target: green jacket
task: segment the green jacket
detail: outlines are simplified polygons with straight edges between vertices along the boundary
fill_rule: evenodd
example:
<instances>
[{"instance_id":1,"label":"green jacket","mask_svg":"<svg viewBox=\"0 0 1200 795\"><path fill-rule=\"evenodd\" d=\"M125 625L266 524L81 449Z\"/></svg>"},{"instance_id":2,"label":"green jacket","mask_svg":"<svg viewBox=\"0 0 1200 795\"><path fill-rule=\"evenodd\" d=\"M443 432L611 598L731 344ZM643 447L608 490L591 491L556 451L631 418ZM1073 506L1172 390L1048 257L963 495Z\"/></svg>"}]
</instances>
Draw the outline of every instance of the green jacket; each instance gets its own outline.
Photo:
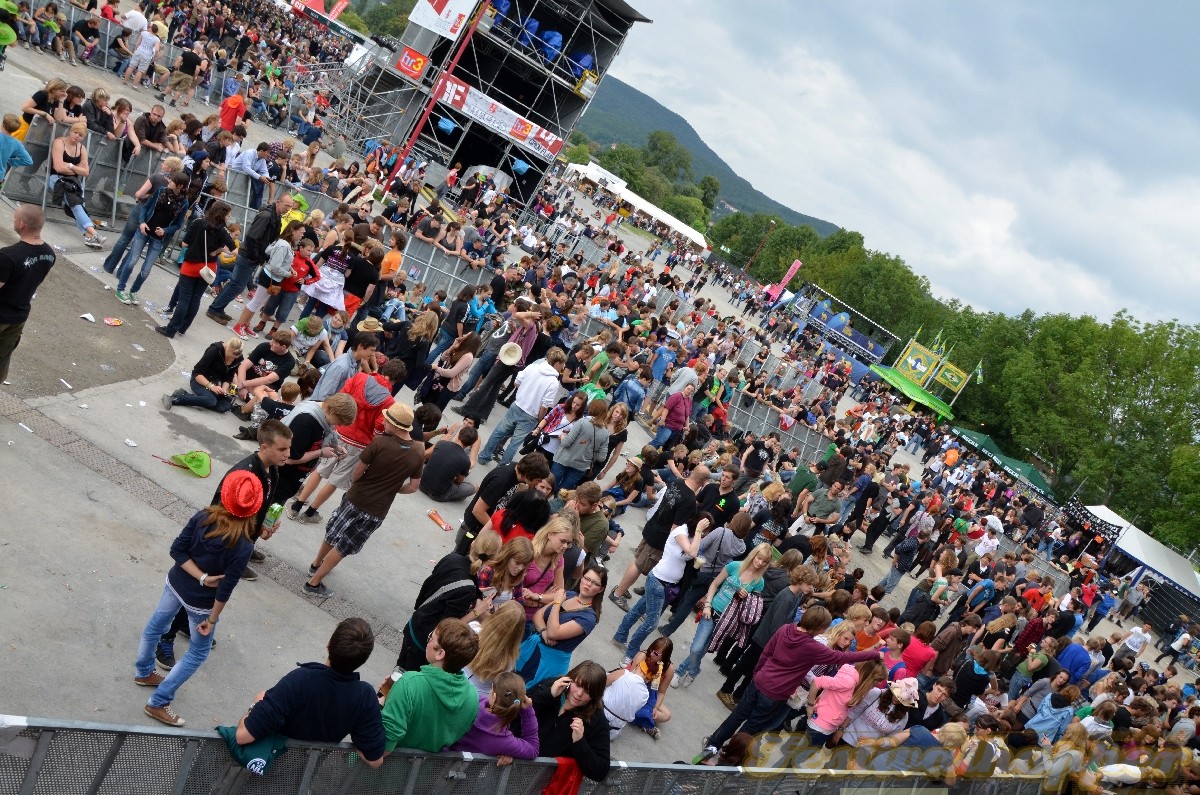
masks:
<instances>
[{"instance_id":1,"label":"green jacket","mask_svg":"<svg viewBox=\"0 0 1200 795\"><path fill-rule=\"evenodd\" d=\"M477 689L462 673L450 674L432 665L425 665L418 671L405 673L390 691L382 712L386 741L385 749L389 752L398 747L437 753L462 738L474 723L479 706Z\"/></svg>"}]
</instances>

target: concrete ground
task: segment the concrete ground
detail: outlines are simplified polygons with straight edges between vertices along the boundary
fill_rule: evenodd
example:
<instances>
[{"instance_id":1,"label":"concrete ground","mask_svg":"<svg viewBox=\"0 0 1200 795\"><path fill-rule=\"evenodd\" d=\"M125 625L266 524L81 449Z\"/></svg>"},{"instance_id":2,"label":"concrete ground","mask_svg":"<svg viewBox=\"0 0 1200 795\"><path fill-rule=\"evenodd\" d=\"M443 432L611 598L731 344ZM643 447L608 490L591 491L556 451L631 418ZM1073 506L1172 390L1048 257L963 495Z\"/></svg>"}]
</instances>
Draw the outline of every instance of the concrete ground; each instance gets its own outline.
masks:
<instances>
[{"instance_id":1,"label":"concrete ground","mask_svg":"<svg viewBox=\"0 0 1200 795\"><path fill-rule=\"evenodd\" d=\"M38 296L7 385L0 387L0 464L4 512L0 527L0 671L0 712L150 726L140 707L149 694L131 683L133 652L171 564L167 548L188 516L210 500L220 473L253 450L250 444L234 440L235 418L193 409L162 410L160 396L187 385L187 373L209 343L232 333L199 315L187 336L168 341L151 331L175 281L168 273L156 269L142 291L143 308L122 306L111 294L115 279L99 271L104 253L85 250L73 225L51 223L44 237L65 251ZM287 521L279 534L262 546L268 557L257 582L240 583L218 630L219 644L198 674L181 691L174 706L192 727L234 722L257 692L271 685L297 662L322 658L327 637L338 620L351 614L367 617L376 629L379 647L361 672L366 681L380 682L393 667L403 628L422 580L453 543L424 513L435 507L456 526L462 508L434 504L419 493L399 499L387 521L361 554L346 561L326 580L337 595L321 601L302 594L301 585L324 528ZM615 741L614 759L669 762L691 758L727 713L713 695L721 680L710 662L690 689L671 690L667 700L675 715L657 742L629 728ZM117 96L131 96L109 75L18 49L11 51L0 92L4 108L14 110L51 74L62 74L90 91L103 83ZM609 641L623 613L607 601L600 625L575 656L615 668L621 656ZM216 475L203 480L156 459L195 449L210 451ZM860 562L872 584L882 578L887 564L878 554ZM614 585L636 544L626 543L610 562ZM645 514L635 509L624 522L635 542ZM11 237L11 205L0 201L0 228ZM152 104L148 91L132 92L136 114ZM649 439L636 425L627 447L635 451ZM690 632L677 635L677 659L685 657ZM703 293L720 301L728 297L711 285ZM122 326L104 326L103 317L121 317ZM645 248L644 238L629 238L632 247ZM78 317L86 312L97 318L95 325ZM272 141L279 133L268 130L261 136Z\"/></svg>"}]
</instances>

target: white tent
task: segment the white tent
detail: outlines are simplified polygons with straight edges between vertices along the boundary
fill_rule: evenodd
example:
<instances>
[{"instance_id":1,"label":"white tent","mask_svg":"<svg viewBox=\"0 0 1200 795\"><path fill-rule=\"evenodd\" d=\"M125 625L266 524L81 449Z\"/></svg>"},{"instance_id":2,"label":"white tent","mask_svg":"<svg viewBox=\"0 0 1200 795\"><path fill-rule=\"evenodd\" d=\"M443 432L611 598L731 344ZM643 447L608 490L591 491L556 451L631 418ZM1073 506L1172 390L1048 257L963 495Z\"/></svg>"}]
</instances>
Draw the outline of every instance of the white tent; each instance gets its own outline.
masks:
<instances>
[{"instance_id":1,"label":"white tent","mask_svg":"<svg viewBox=\"0 0 1200 795\"><path fill-rule=\"evenodd\" d=\"M1188 559L1154 539L1104 505L1084 506L1096 518L1121 528L1115 546L1125 554L1194 595L1200 598L1200 577Z\"/></svg>"},{"instance_id":2,"label":"white tent","mask_svg":"<svg viewBox=\"0 0 1200 795\"><path fill-rule=\"evenodd\" d=\"M707 244L703 234L684 223L638 195L627 188L615 191L627 204L680 234L702 249L706 248Z\"/></svg>"},{"instance_id":3,"label":"white tent","mask_svg":"<svg viewBox=\"0 0 1200 795\"><path fill-rule=\"evenodd\" d=\"M570 180L581 178L615 191L624 190L628 184L593 161L586 164L568 164L563 177Z\"/></svg>"},{"instance_id":4,"label":"white tent","mask_svg":"<svg viewBox=\"0 0 1200 795\"><path fill-rule=\"evenodd\" d=\"M590 162L585 165L579 164L569 164L564 172L563 179L585 179L603 187L621 198L625 203L682 235L702 250L708 246L703 235L627 188L627 183L594 162Z\"/></svg>"}]
</instances>

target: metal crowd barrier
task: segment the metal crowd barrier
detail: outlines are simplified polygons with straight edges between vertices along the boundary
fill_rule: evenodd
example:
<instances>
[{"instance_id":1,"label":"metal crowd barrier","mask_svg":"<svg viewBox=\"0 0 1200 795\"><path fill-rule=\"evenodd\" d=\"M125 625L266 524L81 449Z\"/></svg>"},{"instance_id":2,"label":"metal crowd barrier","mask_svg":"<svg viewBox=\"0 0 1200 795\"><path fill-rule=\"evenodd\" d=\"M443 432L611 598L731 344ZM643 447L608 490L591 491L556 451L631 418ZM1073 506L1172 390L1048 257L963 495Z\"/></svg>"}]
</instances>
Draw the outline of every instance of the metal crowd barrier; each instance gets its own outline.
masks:
<instances>
[{"instance_id":1,"label":"metal crowd barrier","mask_svg":"<svg viewBox=\"0 0 1200 795\"><path fill-rule=\"evenodd\" d=\"M1069 577L1060 569L1052 565L1042 555L1034 555L1033 561L1028 564L1029 569L1037 571L1041 577L1041 583L1052 582L1054 585L1054 595L1059 596L1065 595L1069 591L1070 585ZM1005 536L998 534L999 548L996 554L1000 556L1012 551L1019 558L1022 551L1022 545Z\"/></svg>"},{"instance_id":2,"label":"metal crowd barrier","mask_svg":"<svg viewBox=\"0 0 1200 795\"><path fill-rule=\"evenodd\" d=\"M745 431L752 432L760 436L770 433L778 433L783 450L799 449L800 463L810 463L821 459L829 443L827 438L798 422L786 431L780 427L780 412L757 401L748 406L742 406L741 396L735 396L727 405L730 426Z\"/></svg>"},{"instance_id":3,"label":"metal crowd barrier","mask_svg":"<svg viewBox=\"0 0 1200 795\"><path fill-rule=\"evenodd\" d=\"M323 793L362 795L385 792L413 795L498 795L542 793L558 765L555 759L520 760L500 768L492 757L460 753L430 754L397 749L375 770L361 762L348 744L322 744L291 741L263 775L254 775L233 761L224 742L215 731L159 729L0 715L0 791L16 793L206 793L210 795L271 795ZM901 749L879 759L878 765L903 768L894 772L836 770L789 767L717 767L651 763L614 762L604 783L585 780L579 791L583 795L647 793L710 795L839 795L843 793L920 792L939 785L917 770L927 758L935 772L943 763L940 757L922 755L925 749ZM961 776L953 790L961 795L1040 795L1044 778L997 773L987 777ZM792 760L776 753L783 744L779 735L759 735L760 759L789 765Z\"/></svg>"},{"instance_id":4,"label":"metal crowd barrier","mask_svg":"<svg viewBox=\"0 0 1200 795\"><path fill-rule=\"evenodd\" d=\"M426 286L426 295L431 295L439 289L445 290L448 300L452 300L465 285L475 286L489 282L494 274L486 268L478 269L470 268L464 260L459 257L448 255L432 244L419 239L414 235L410 235L404 253L404 263L410 279L410 286L418 282L424 282Z\"/></svg>"},{"instance_id":5,"label":"metal crowd barrier","mask_svg":"<svg viewBox=\"0 0 1200 795\"><path fill-rule=\"evenodd\" d=\"M105 136L89 132L84 144L88 152L89 176L82 181L85 189L85 208L93 219L106 219L114 228L119 217L124 220L132 206L132 195L150 175L158 171L162 157L160 153L146 149L125 163L122 154L122 140L110 141ZM36 116L25 138L25 146L33 161L32 166L11 169L1 190L4 196L15 201L37 203L46 211L52 196L47 182L52 172L50 151L53 140L69 133L70 125L49 123Z\"/></svg>"}]
</instances>

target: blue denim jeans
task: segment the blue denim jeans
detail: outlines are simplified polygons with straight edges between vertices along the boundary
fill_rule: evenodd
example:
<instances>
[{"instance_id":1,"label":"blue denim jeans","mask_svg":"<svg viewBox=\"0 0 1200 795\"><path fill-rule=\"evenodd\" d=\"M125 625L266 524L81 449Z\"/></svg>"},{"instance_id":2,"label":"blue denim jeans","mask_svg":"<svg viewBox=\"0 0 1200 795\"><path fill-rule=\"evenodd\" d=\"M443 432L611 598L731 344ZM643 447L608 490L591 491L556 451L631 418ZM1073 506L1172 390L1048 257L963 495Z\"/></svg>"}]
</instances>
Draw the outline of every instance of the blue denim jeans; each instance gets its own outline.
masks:
<instances>
[{"instance_id":1,"label":"blue denim jeans","mask_svg":"<svg viewBox=\"0 0 1200 795\"><path fill-rule=\"evenodd\" d=\"M120 235L113 245L103 264L104 271L111 274L115 273L134 236L138 231L140 211L140 207L136 204L127 218Z\"/></svg>"},{"instance_id":2,"label":"blue denim jeans","mask_svg":"<svg viewBox=\"0 0 1200 795\"><path fill-rule=\"evenodd\" d=\"M693 607L706 595L707 590L713 579L713 575L702 572L695 577L692 584L676 604L672 617L664 627L662 633L665 637L669 637L689 618L693 615Z\"/></svg>"},{"instance_id":3,"label":"blue denim jeans","mask_svg":"<svg viewBox=\"0 0 1200 795\"><path fill-rule=\"evenodd\" d=\"M696 676L700 673L702 660L706 652L715 627L715 623L719 618L720 614L715 613L710 618L702 617L696 628L690 647L689 654L683 663L677 668L676 675L681 676L688 674Z\"/></svg>"},{"instance_id":4,"label":"blue denim jeans","mask_svg":"<svg viewBox=\"0 0 1200 795\"><path fill-rule=\"evenodd\" d=\"M214 635L203 636L198 632L197 627L207 614L198 614L188 611L190 638L187 652L180 658L151 696L148 702L150 706L159 707L169 704L173 701L177 691L199 668L208 656ZM143 632L135 661L135 675L140 678L150 675L155 669L155 651L160 638L170 627L182 603L168 587L164 586L162 596Z\"/></svg>"},{"instance_id":5,"label":"blue denim jeans","mask_svg":"<svg viewBox=\"0 0 1200 795\"><path fill-rule=\"evenodd\" d=\"M508 410L480 452L480 461L486 461L496 454L498 448L506 439L510 439L502 457L502 463L511 463L517 452L523 439L533 430L537 423L537 418L527 413L514 403Z\"/></svg>"},{"instance_id":6,"label":"blue denim jeans","mask_svg":"<svg viewBox=\"0 0 1200 795\"><path fill-rule=\"evenodd\" d=\"M677 431L670 429L663 425L658 430L650 443L650 446L664 450L669 448L669 443L672 437L678 435L682 435L682 431Z\"/></svg>"},{"instance_id":7,"label":"blue denim jeans","mask_svg":"<svg viewBox=\"0 0 1200 795\"><path fill-rule=\"evenodd\" d=\"M193 395L180 395L174 399L174 406L187 406L205 408L222 413L228 411L232 404L231 399L227 396L220 396L203 386L193 377L190 383Z\"/></svg>"},{"instance_id":8,"label":"blue denim jeans","mask_svg":"<svg viewBox=\"0 0 1200 795\"><path fill-rule=\"evenodd\" d=\"M459 399L465 399L481 378L487 373L498 358L498 351L486 351L481 354L479 359L472 368L467 379L458 393Z\"/></svg>"},{"instance_id":9,"label":"blue denim jeans","mask_svg":"<svg viewBox=\"0 0 1200 795\"><path fill-rule=\"evenodd\" d=\"M38 37L35 43L39 43L44 47L51 47L55 38L58 34L42 22L36 22Z\"/></svg>"},{"instance_id":10,"label":"blue denim jeans","mask_svg":"<svg viewBox=\"0 0 1200 795\"><path fill-rule=\"evenodd\" d=\"M426 361L427 364L432 366L443 352L450 348L454 341L454 335L440 327L437 340L435 344L431 349Z\"/></svg>"},{"instance_id":11,"label":"blue denim jeans","mask_svg":"<svg viewBox=\"0 0 1200 795\"><path fill-rule=\"evenodd\" d=\"M631 658L640 651L645 640L656 628L665 606L665 585L652 574L646 577L645 593L623 618L614 636L614 640L626 644L625 656ZM630 631L639 618L643 620L631 637Z\"/></svg>"},{"instance_id":12,"label":"blue denim jeans","mask_svg":"<svg viewBox=\"0 0 1200 795\"><path fill-rule=\"evenodd\" d=\"M901 571L894 566L892 566L885 577L879 584L884 587L885 593L890 594L896 587L899 583L903 575Z\"/></svg>"},{"instance_id":13,"label":"blue denim jeans","mask_svg":"<svg viewBox=\"0 0 1200 795\"><path fill-rule=\"evenodd\" d=\"M299 297L300 292L292 292L282 291L268 299L262 310L266 316L273 317L276 322L282 325L286 322Z\"/></svg>"},{"instance_id":14,"label":"blue denim jeans","mask_svg":"<svg viewBox=\"0 0 1200 795\"><path fill-rule=\"evenodd\" d=\"M88 229L94 227L94 223L87 213L82 204L71 206L70 210L77 226L80 232L86 234ZM48 177L47 184L48 189L52 191L59 178L58 174L53 174Z\"/></svg>"},{"instance_id":15,"label":"blue denim jeans","mask_svg":"<svg viewBox=\"0 0 1200 795\"><path fill-rule=\"evenodd\" d=\"M719 748L740 730L754 735L775 729L786 716L788 710L787 701L777 701L760 693L752 680L732 714L727 718L709 738L708 744Z\"/></svg>"},{"instance_id":16,"label":"blue denim jeans","mask_svg":"<svg viewBox=\"0 0 1200 795\"><path fill-rule=\"evenodd\" d=\"M175 309L167 327L173 334L185 333L189 328L199 310L202 298L208 285L202 278L180 275L176 286Z\"/></svg>"},{"instance_id":17,"label":"blue denim jeans","mask_svg":"<svg viewBox=\"0 0 1200 795\"><path fill-rule=\"evenodd\" d=\"M1032 682L1031 677L1016 671L1013 675L1010 681L1008 692L1009 701L1015 701L1029 686Z\"/></svg>"},{"instance_id":18,"label":"blue denim jeans","mask_svg":"<svg viewBox=\"0 0 1200 795\"><path fill-rule=\"evenodd\" d=\"M124 291L130 276L139 258L144 254L144 260L137 276L132 283L131 291L135 293L139 291L153 268L155 262L163 248L164 241L156 238L146 236L139 230L135 234L117 272L118 281L117 290Z\"/></svg>"},{"instance_id":19,"label":"blue denim jeans","mask_svg":"<svg viewBox=\"0 0 1200 795\"><path fill-rule=\"evenodd\" d=\"M219 295L210 305L209 312L224 312L225 308L248 286L258 266L239 253L235 260L232 274Z\"/></svg>"},{"instance_id":20,"label":"blue denim jeans","mask_svg":"<svg viewBox=\"0 0 1200 795\"><path fill-rule=\"evenodd\" d=\"M566 466L554 461L551 468L551 472L555 479L556 486L561 489L569 490L574 488L586 479L586 471L579 469Z\"/></svg>"}]
</instances>

